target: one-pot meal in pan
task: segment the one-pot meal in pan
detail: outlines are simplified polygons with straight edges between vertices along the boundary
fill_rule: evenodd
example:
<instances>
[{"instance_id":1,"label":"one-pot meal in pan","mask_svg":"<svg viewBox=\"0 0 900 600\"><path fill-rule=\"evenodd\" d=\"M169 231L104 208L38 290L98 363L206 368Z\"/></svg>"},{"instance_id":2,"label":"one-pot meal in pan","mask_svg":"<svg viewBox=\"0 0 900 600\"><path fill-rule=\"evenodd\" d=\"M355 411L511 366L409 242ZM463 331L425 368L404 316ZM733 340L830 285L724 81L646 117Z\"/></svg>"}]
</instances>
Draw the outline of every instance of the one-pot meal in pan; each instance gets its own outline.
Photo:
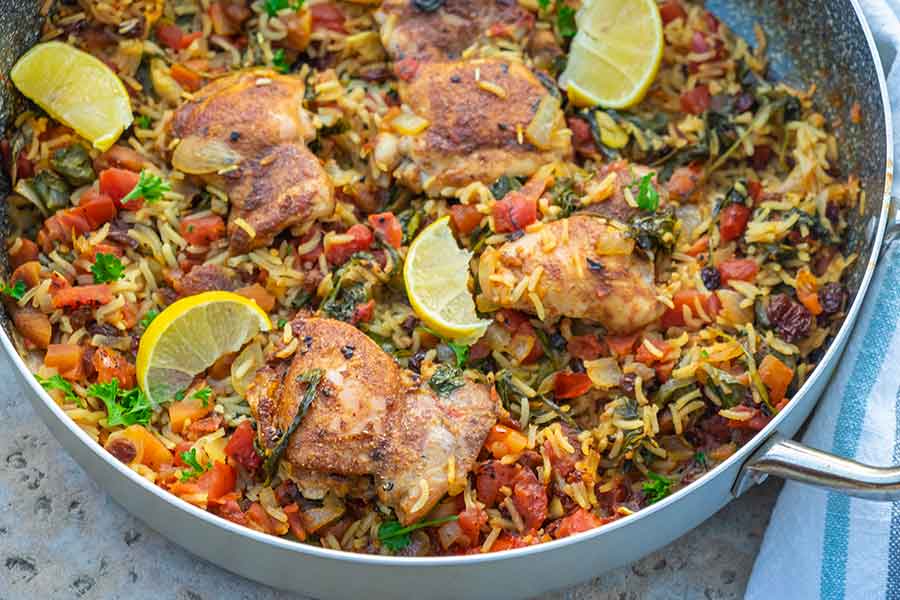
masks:
<instances>
[{"instance_id":1,"label":"one-pot meal in pan","mask_svg":"<svg viewBox=\"0 0 900 600\"><path fill-rule=\"evenodd\" d=\"M19 353L67 416L115 458L164 490L219 517L268 534L352 552L408 556L494 552L562 538L626 517L703 477L782 411L813 369L843 318L848 296L841 276L856 259L847 242L848 223L862 204L857 178L836 168L839 149L831 130L842 125L815 110L815 86L793 87L767 79L765 32L741 40L702 5L679 0L253 0L81 0L45 3L42 40L19 59L9 78L31 103L11 121L0 150L14 190L8 198L10 274L1 289ZM859 121L858 106L842 116Z\"/></svg>"}]
</instances>

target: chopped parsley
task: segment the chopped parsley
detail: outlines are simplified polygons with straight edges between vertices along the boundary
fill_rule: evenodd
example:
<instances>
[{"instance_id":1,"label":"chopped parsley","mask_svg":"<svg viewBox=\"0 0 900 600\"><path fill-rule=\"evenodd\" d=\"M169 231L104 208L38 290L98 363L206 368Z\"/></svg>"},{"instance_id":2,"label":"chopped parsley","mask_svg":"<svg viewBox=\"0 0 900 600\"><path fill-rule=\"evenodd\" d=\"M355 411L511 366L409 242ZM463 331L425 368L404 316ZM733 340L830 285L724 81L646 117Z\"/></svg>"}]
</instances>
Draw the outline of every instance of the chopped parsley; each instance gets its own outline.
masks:
<instances>
[{"instance_id":1,"label":"chopped parsley","mask_svg":"<svg viewBox=\"0 0 900 600\"><path fill-rule=\"evenodd\" d=\"M263 7L268 15L268 16L275 17L279 11L286 9L297 11L303 6L305 0L264 0Z\"/></svg>"},{"instance_id":2,"label":"chopped parsley","mask_svg":"<svg viewBox=\"0 0 900 600\"><path fill-rule=\"evenodd\" d=\"M18 280L12 285L10 285L0 282L0 292L5 294L16 300L20 300L24 295L27 290L25 282L22 280Z\"/></svg>"},{"instance_id":3,"label":"chopped parsley","mask_svg":"<svg viewBox=\"0 0 900 600\"><path fill-rule=\"evenodd\" d=\"M638 192L635 200L639 208L644 211L653 212L657 210L660 201L659 194L652 182L653 173L649 173L642 177L638 186Z\"/></svg>"},{"instance_id":4,"label":"chopped parsley","mask_svg":"<svg viewBox=\"0 0 900 600\"><path fill-rule=\"evenodd\" d=\"M550 191L553 205L560 207L559 218L568 217L580 207L580 200L577 194L573 188L573 180L570 178L558 178L554 185Z\"/></svg>"},{"instance_id":5,"label":"chopped parsley","mask_svg":"<svg viewBox=\"0 0 900 600\"><path fill-rule=\"evenodd\" d=\"M124 204L136 199L141 198L148 203L152 203L162 199L164 194L171 190L171 186L167 182L157 175L144 169L140 174L138 183L126 196L122 198L121 203Z\"/></svg>"},{"instance_id":6,"label":"chopped parsley","mask_svg":"<svg viewBox=\"0 0 900 600\"><path fill-rule=\"evenodd\" d=\"M652 472L648 472L648 480L643 483L643 491L648 505L653 504L661 500L670 494L673 481L667 478Z\"/></svg>"},{"instance_id":7,"label":"chopped parsley","mask_svg":"<svg viewBox=\"0 0 900 600\"><path fill-rule=\"evenodd\" d=\"M138 388L126 390L119 389L119 381L114 378L110 382L92 384L87 390L87 394L103 401L107 409L107 420L108 426L115 426L119 425L128 426L136 424L148 425L152 414L153 407L148 397Z\"/></svg>"},{"instance_id":8,"label":"chopped parsley","mask_svg":"<svg viewBox=\"0 0 900 600\"><path fill-rule=\"evenodd\" d=\"M426 521L421 521L405 527L398 521L388 521L381 524L378 530L378 539L385 547L394 552L400 551L408 546L412 542L410 533L419 529L440 525L447 522L458 520L458 515L452 515L447 517Z\"/></svg>"},{"instance_id":9,"label":"chopped parsley","mask_svg":"<svg viewBox=\"0 0 900 600\"><path fill-rule=\"evenodd\" d=\"M124 273L124 267L120 259L113 254L97 253L95 257L95 261L91 268L94 282L98 284L105 283L110 283L121 279Z\"/></svg>"},{"instance_id":10,"label":"chopped parsley","mask_svg":"<svg viewBox=\"0 0 900 600\"><path fill-rule=\"evenodd\" d=\"M144 129L150 129L152 122L150 117L146 115L139 115L134 120L137 127Z\"/></svg>"},{"instance_id":11,"label":"chopped parsley","mask_svg":"<svg viewBox=\"0 0 900 600\"><path fill-rule=\"evenodd\" d=\"M470 348L468 345L461 344L447 340L447 345L454 353L456 360L456 367L462 368L466 363L468 359Z\"/></svg>"},{"instance_id":12,"label":"chopped parsley","mask_svg":"<svg viewBox=\"0 0 900 600\"><path fill-rule=\"evenodd\" d=\"M538 6L541 11L547 11L550 7L551 0L538 0Z\"/></svg>"},{"instance_id":13,"label":"chopped parsley","mask_svg":"<svg viewBox=\"0 0 900 600\"><path fill-rule=\"evenodd\" d=\"M704 468L704 469L708 468L708 459L704 451L699 451L695 453L694 458L695 463Z\"/></svg>"},{"instance_id":14,"label":"chopped parsley","mask_svg":"<svg viewBox=\"0 0 900 600\"><path fill-rule=\"evenodd\" d=\"M158 315L159 311L155 309L150 309L144 314L139 323L142 328L146 329L150 324Z\"/></svg>"},{"instance_id":15,"label":"chopped parsley","mask_svg":"<svg viewBox=\"0 0 900 600\"><path fill-rule=\"evenodd\" d=\"M289 73L291 69L291 66L286 57L284 49L279 48L274 51L272 61L275 70L283 74Z\"/></svg>"},{"instance_id":16,"label":"chopped parsley","mask_svg":"<svg viewBox=\"0 0 900 600\"><path fill-rule=\"evenodd\" d=\"M431 388L437 393L442 396L448 396L457 389L463 387L464 383L461 370L453 366L441 364L435 370L428 383Z\"/></svg>"},{"instance_id":17,"label":"chopped parsley","mask_svg":"<svg viewBox=\"0 0 900 600\"><path fill-rule=\"evenodd\" d=\"M35 374L37 380L46 391L59 390L64 392L66 400L76 403L79 407L83 407L83 403L79 397L75 394L74 389L70 382L66 381L61 375L56 374L48 378L44 378Z\"/></svg>"},{"instance_id":18,"label":"chopped parsley","mask_svg":"<svg viewBox=\"0 0 900 600\"><path fill-rule=\"evenodd\" d=\"M192 398L201 400L203 408L208 406L212 391L210 387L207 386L196 391L192 396Z\"/></svg>"},{"instance_id":19,"label":"chopped parsley","mask_svg":"<svg viewBox=\"0 0 900 600\"><path fill-rule=\"evenodd\" d=\"M283 327L287 324L287 320L284 318L279 318L277 322L277 328L279 329L283 329Z\"/></svg>"},{"instance_id":20,"label":"chopped parsley","mask_svg":"<svg viewBox=\"0 0 900 600\"><path fill-rule=\"evenodd\" d=\"M577 29L575 18L575 11L572 7L566 6L562 6L558 8L556 22L559 34L564 38L571 38L575 36Z\"/></svg>"},{"instance_id":21,"label":"chopped parsley","mask_svg":"<svg viewBox=\"0 0 900 600\"><path fill-rule=\"evenodd\" d=\"M180 474L181 481L185 481L197 477L212 468L212 463L208 462L206 466L201 465L197 457L195 448L191 448L190 450L181 453L180 456L181 459L191 470L182 470Z\"/></svg>"}]
</instances>

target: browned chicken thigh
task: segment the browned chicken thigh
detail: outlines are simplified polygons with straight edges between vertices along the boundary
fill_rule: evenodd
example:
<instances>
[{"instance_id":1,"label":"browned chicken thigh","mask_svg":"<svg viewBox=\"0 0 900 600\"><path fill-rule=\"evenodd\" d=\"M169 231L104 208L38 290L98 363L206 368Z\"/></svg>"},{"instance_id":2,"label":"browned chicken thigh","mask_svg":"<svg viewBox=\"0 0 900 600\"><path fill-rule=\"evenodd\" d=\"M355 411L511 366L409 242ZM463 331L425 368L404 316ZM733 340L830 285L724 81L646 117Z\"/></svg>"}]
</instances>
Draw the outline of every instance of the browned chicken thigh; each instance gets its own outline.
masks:
<instances>
[{"instance_id":1,"label":"browned chicken thigh","mask_svg":"<svg viewBox=\"0 0 900 600\"><path fill-rule=\"evenodd\" d=\"M320 162L304 143L315 137L315 130L302 104L306 83L295 77L283 76L266 69L253 69L216 80L197 92L192 100L177 110L169 126L169 134L178 141L172 156L172 166L188 174L199 176L227 190L232 207L228 227L231 250L239 253L270 244L273 238L285 228L331 215L334 205L332 185Z\"/></svg>"},{"instance_id":2,"label":"browned chicken thigh","mask_svg":"<svg viewBox=\"0 0 900 600\"><path fill-rule=\"evenodd\" d=\"M496 248L488 248L479 259L479 280L483 295L490 302L500 307L520 309L551 322L563 316L598 321L612 333L623 334L638 330L660 317L665 307L657 300L652 264L634 254L634 242L624 228L595 216L577 215L545 225L539 230ZM517 289L523 280L530 282L523 289ZM535 278L539 281L532 286L530 279Z\"/></svg>"},{"instance_id":3,"label":"browned chicken thigh","mask_svg":"<svg viewBox=\"0 0 900 600\"><path fill-rule=\"evenodd\" d=\"M410 372L403 370L365 334L348 323L329 319L296 319L292 325L301 343L289 368L268 367L258 372L247 396L258 425L259 444L264 450L272 450L294 421L308 388L307 375L315 371L321 375L310 407L289 439L284 456L296 469L348 476L373 475L383 501L394 508L401 523L416 521L429 511L448 491L450 472L462 479L472 467L487 434L497 417L497 408L486 386L467 381L446 396L441 396Z\"/></svg>"}]
</instances>

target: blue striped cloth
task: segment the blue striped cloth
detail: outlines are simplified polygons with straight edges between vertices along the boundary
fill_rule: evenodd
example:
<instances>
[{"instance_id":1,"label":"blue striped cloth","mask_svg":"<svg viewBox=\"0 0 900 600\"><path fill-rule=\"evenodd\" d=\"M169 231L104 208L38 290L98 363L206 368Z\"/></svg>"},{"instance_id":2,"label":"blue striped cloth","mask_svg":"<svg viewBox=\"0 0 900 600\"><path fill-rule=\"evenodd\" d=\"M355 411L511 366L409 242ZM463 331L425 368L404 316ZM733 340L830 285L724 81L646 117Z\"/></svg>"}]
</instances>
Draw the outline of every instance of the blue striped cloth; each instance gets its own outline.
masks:
<instances>
[{"instance_id":1,"label":"blue striped cloth","mask_svg":"<svg viewBox=\"0 0 900 600\"><path fill-rule=\"evenodd\" d=\"M861 500L789 482L780 493L746 592L746 599L755 600L818 598L828 600L889 598L900 600L900 503L881 503ZM837 372L823 395L802 441L809 445L864 462L879 465L900 464L900 260L900 242L895 242L881 259L866 303ZM893 63L900 45L900 0L861 0L884 63ZM889 71L888 83L892 98L895 135L894 157L900 157L897 141L900 129L900 66ZM900 184L895 182L893 193L900 196Z\"/></svg>"}]
</instances>

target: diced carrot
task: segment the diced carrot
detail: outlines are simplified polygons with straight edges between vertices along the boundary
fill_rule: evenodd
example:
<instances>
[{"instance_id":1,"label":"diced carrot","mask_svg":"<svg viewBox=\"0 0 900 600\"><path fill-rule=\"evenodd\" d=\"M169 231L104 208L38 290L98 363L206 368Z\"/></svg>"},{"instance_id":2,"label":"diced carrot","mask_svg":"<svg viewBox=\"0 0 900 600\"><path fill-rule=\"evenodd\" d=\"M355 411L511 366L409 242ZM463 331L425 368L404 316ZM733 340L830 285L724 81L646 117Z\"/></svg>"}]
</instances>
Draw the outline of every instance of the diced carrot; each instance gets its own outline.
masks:
<instances>
[{"instance_id":1,"label":"diced carrot","mask_svg":"<svg viewBox=\"0 0 900 600\"><path fill-rule=\"evenodd\" d=\"M605 521L586 509L578 508L576 511L559 520L559 525L555 530L553 536L557 539L562 538L595 528L605 523Z\"/></svg>"},{"instance_id":2,"label":"diced carrot","mask_svg":"<svg viewBox=\"0 0 900 600\"><path fill-rule=\"evenodd\" d=\"M520 432L500 424L495 424L489 432L484 445L497 459L507 455L517 455L525 449L528 443L528 438Z\"/></svg>"},{"instance_id":3,"label":"diced carrot","mask_svg":"<svg viewBox=\"0 0 900 600\"><path fill-rule=\"evenodd\" d=\"M56 308L74 308L87 305L100 305L107 304L112 301L113 297L111 289L108 284L96 284L92 285L87 285L63 288L51 293L53 306Z\"/></svg>"},{"instance_id":4,"label":"diced carrot","mask_svg":"<svg viewBox=\"0 0 900 600\"><path fill-rule=\"evenodd\" d=\"M169 416L172 430L178 433L182 432L188 420L194 422L206 416L213 410L213 406L209 403L204 407L201 399L191 397L187 397L182 400L173 402L168 407Z\"/></svg>"},{"instance_id":5,"label":"diced carrot","mask_svg":"<svg viewBox=\"0 0 900 600\"><path fill-rule=\"evenodd\" d=\"M818 282L815 276L809 270L804 268L797 273L796 280L796 292L798 300L805 306L814 317L824 312L818 296Z\"/></svg>"},{"instance_id":6,"label":"diced carrot","mask_svg":"<svg viewBox=\"0 0 900 600\"><path fill-rule=\"evenodd\" d=\"M592 388L592 382L589 376L585 373L563 372L558 372L554 379L554 395L556 399L571 399L583 395Z\"/></svg>"},{"instance_id":7,"label":"diced carrot","mask_svg":"<svg viewBox=\"0 0 900 600\"><path fill-rule=\"evenodd\" d=\"M263 311L268 312L272 311L276 303L276 298L257 282L255 284L236 290L236 293L250 299L255 301L256 303Z\"/></svg>"},{"instance_id":8,"label":"diced carrot","mask_svg":"<svg viewBox=\"0 0 900 600\"><path fill-rule=\"evenodd\" d=\"M718 267L721 277L721 281L722 285L726 285L730 280L738 280L752 282L755 278L759 269L759 265L755 260L749 259L729 259L721 262Z\"/></svg>"},{"instance_id":9,"label":"diced carrot","mask_svg":"<svg viewBox=\"0 0 900 600\"><path fill-rule=\"evenodd\" d=\"M666 362L668 354L672 349L670 345L664 341L659 340L655 341L646 338L643 342L639 344L635 356L635 360L648 366L652 366L658 362ZM647 348L647 344L651 345L663 355L658 357Z\"/></svg>"},{"instance_id":10,"label":"diced carrot","mask_svg":"<svg viewBox=\"0 0 900 600\"><path fill-rule=\"evenodd\" d=\"M12 314L14 325L21 335L31 342L38 348L44 349L48 347L52 336L52 327L48 316L38 310L28 307L24 308L16 308Z\"/></svg>"},{"instance_id":11,"label":"diced carrot","mask_svg":"<svg viewBox=\"0 0 900 600\"><path fill-rule=\"evenodd\" d=\"M171 76L184 88L190 92L194 92L200 89L203 85L203 80L202 76L181 63L176 63L171 66L170 71Z\"/></svg>"},{"instance_id":12,"label":"diced carrot","mask_svg":"<svg viewBox=\"0 0 900 600\"><path fill-rule=\"evenodd\" d=\"M74 344L48 344L44 360L44 364L48 367L55 368L60 375L66 379L73 380L80 380L84 375L84 367L83 363L84 351L84 347Z\"/></svg>"},{"instance_id":13,"label":"diced carrot","mask_svg":"<svg viewBox=\"0 0 900 600\"><path fill-rule=\"evenodd\" d=\"M461 235L467 235L476 229L479 225L483 216L476 207L462 204L454 205L449 208L452 223L455 230Z\"/></svg>"},{"instance_id":14,"label":"diced carrot","mask_svg":"<svg viewBox=\"0 0 900 600\"><path fill-rule=\"evenodd\" d=\"M137 454L133 462L143 464L157 471L164 465L169 465L173 464L173 455L163 444L144 427L140 425L131 425L119 434L132 441L137 449Z\"/></svg>"},{"instance_id":15,"label":"diced carrot","mask_svg":"<svg viewBox=\"0 0 900 600\"><path fill-rule=\"evenodd\" d=\"M104 194L100 194L91 188L82 195L79 206L59 211L45 221L43 227L38 234L37 239L38 244L47 252L52 250L54 241L70 241L73 235L80 235L89 232L114 219L117 213L116 207L112 199Z\"/></svg>"},{"instance_id":16,"label":"diced carrot","mask_svg":"<svg viewBox=\"0 0 900 600\"><path fill-rule=\"evenodd\" d=\"M279 15L279 19L285 27L286 33L283 43L288 47L299 52L304 52L309 44L311 38L312 28L312 14L310 10L302 10L298 12L292 12L285 15Z\"/></svg>"},{"instance_id":17,"label":"diced carrot","mask_svg":"<svg viewBox=\"0 0 900 600\"><path fill-rule=\"evenodd\" d=\"M709 251L709 240L708 236L704 235L697 240L686 250L686 254L687 254L693 257L696 257L702 253Z\"/></svg>"},{"instance_id":18,"label":"diced carrot","mask_svg":"<svg viewBox=\"0 0 900 600\"><path fill-rule=\"evenodd\" d=\"M400 248L402 244L403 231L399 221L392 212L386 212L369 215L368 220L374 231L380 234L386 243L395 248Z\"/></svg>"},{"instance_id":19,"label":"diced carrot","mask_svg":"<svg viewBox=\"0 0 900 600\"><path fill-rule=\"evenodd\" d=\"M776 404L782 401L785 397L786 392L794 376L794 371L774 355L768 354L764 358L760 364L758 371L761 379L766 386L769 392L769 399L772 404Z\"/></svg>"},{"instance_id":20,"label":"diced carrot","mask_svg":"<svg viewBox=\"0 0 900 600\"><path fill-rule=\"evenodd\" d=\"M204 216L188 216L181 220L180 227L180 233L191 245L198 246L207 246L221 238L225 235L226 228L223 219L218 215L213 214Z\"/></svg>"},{"instance_id":21,"label":"diced carrot","mask_svg":"<svg viewBox=\"0 0 900 600\"><path fill-rule=\"evenodd\" d=\"M686 323L684 319L684 306L688 307L694 318L699 318L697 304L711 318L715 317L721 307L718 297L714 294L705 294L696 290L680 290L672 297L673 307L665 311L660 321L663 328L674 327L684 327Z\"/></svg>"},{"instance_id":22,"label":"diced carrot","mask_svg":"<svg viewBox=\"0 0 900 600\"><path fill-rule=\"evenodd\" d=\"M606 336L605 340L610 349L618 356L623 356L632 352L638 336L637 334L630 334L632 335L618 336Z\"/></svg>"},{"instance_id":23,"label":"diced carrot","mask_svg":"<svg viewBox=\"0 0 900 600\"><path fill-rule=\"evenodd\" d=\"M96 350L91 358L91 362L98 375L98 382L102 383L106 383L115 379L119 382L119 386L123 389L132 389L135 385L135 366L129 362L126 357L117 351L106 347L100 346Z\"/></svg>"},{"instance_id":24,"label":"diced carrot","mask_svg":"<svg viewBox=\"0 0 900 600\"><path fill-rule=\"evenodd\" d=\"M39 261L34 260L25 263L19 266L15 269L10 277L10 282L13 284L20 281L24 283L27 290L39 284L40 280L41 265Z\"/></svg>"}]
</instances>

